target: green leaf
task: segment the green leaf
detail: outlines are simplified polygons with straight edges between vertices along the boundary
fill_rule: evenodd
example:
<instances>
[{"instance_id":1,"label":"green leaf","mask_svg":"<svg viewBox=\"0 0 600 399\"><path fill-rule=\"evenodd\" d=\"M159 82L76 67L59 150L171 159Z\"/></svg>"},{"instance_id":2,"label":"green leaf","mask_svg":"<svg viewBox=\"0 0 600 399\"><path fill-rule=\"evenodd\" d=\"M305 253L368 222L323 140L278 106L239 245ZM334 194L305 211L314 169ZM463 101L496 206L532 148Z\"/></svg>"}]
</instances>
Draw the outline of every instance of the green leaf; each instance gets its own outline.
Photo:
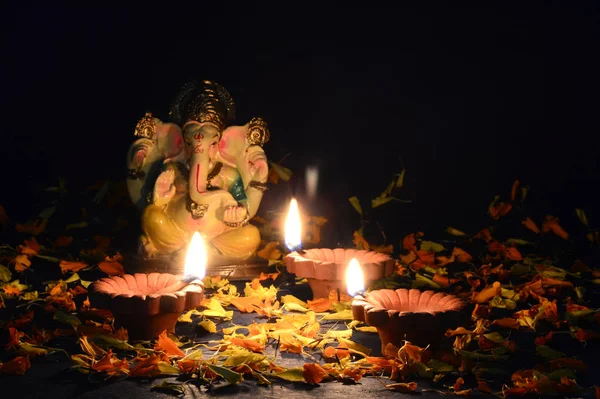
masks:
<instances>
[{"instance_id":1,"label":"green leaf","mask_svg":"<svg viewBox=\"0 0 600 399\"><path fill-rule=\"evenodd\" d=\"M423 363L419 362L420 363L416 363L413 365L417 370L418 375L423 378L433 378L433 370L429 367Z\"/></svg>"},{"instance_id":2,"label":"green leaf","mask_svg":"<svg viewBox=\"0 0 600 399\"><path fill-rule=\"evenodd\" d=\"M295 303L303 307L303 308L307 308L309 305L305 302L292 295L288 294L281 297L281 303L286 304L291 303Z\"/></svg>"},{"instance_id":3,"label":"green leaf","mask_svg":"<svg viewBox=\"0 0 600 399\"><path fill-rule=\"evenodd\" d=\"M43 356L47 354L48 354L48 349L47 349L43 347L23 342L19 344L18 352L22 355L39 356Z\"/></svg>"},{"instance_id":4,"label":"green leaf","mask_svg":"<svg viewBox=\"0 0 600 399\"><path fill-rule=\"evenodd\" d=\"M349 198L349 201L355 210L362 216L363 216L363 211L359 201L357 197L356 196L352 196L354 197Z\"/></svg>"},{"instance_id":5,"label":"green leaf","mask_svg":"<svg viewBox=\"0 0 600 399\"><path fill-rule=\"evenodd\" d=\"M352 308L351 303L349 302L333 302L332 305L333 310L338 313L343 311L346 310L351 310Z\"/></svg>"},{"instance_id":6,"label":"green leaf","mask_svg":"<svg viewBox=\"0 0 600 399\"><path fill-rule=\"evenodd\" d=\"M505 341L505 339L500 333L496 332L491 332L493 333L484 334L482 335L486 338L491 341L495 343L500 343Z\"/></svg>"},{"instance_id":7,"label":"green leaf","mask_svg":"<svg viewBox=\"0 0 600 399\"><path fill-rule=\"evenodd\" d=\"M518 263L515 263L511 268L511 275L518 276L525 274L530 272L531 270L530 266Z\"/></svg>"},{"instance_id":8,"label":"green leaf","mask_svg":"<svg viewBox=\"0 0 600 399\"><path fill-rule=\"evenodd\" d=\"M20 300L30 301L37 300L38 298L38 291L34 291L30 292L27 292L19 297Z\"/></svg>"},{"instance_id":9,"label":"green leaf","mask_svg":"<svg viewBox=\"0 0 600 399\"><path fill-rule=\"evenodd\" d=\"M73 273L67 280L64 281L67 283L71 283L79 280L80 278L78 274L77 273Z\"/></svg>"},{"instance_id":10,"label":"green leaf","mask_svg":"<svg viewBox=\"0 0 600 399\"><path fill-rule=\"evenodd\" d=\"M371 349L367 347L352 341L351 340L340 337L338 341L343 344L350 350L360 354L364 356L365 357L370 356L370 355L372 351Z\"/></svg>"},{"instance_id":11,"label":"green leaf","mask_svg":"<svg viewBox=\"0 0 600 399\"><path fill-rule=\"evenodd\" d=\"M6 266L2 265L0 265L0 281L6 282L10 281L12 277L12 273L11 272Z\"/></svg>"},{"instance_id":12,"label":"green leaf","mask_svg":"<svg viewBox=\"0 0 600 399\"><path fill-rule=\"evenodd\" d=\"M306 308L296 303L291 302L283 305L283 308L288 311L293 311L305 313L311 310Z\"/></svg>"},{"instance_id":13,"label":"green leaf","mask_svg":"<svg viewBox=\"0 0 600 399\"><path fill-rule=\"evenodd\" d=\"M48 219L55 213L56 209L56 207L54 206L43 209L38 216L41 218Z\"/></svg>"},{"instance_id":14,"label":"green leaf","mask_svg":"<svg viewBox=\"0 0 600 399\"><path fill-rule=\"evenodd\" d=\"M93 342L100 346L104 348L112 348L124 350L134 349L134 347L125 341L119 340L115 338L109 336L103 335L97 335L92 338Z\"/></svg>"},{"instance_id":15,"label":"green leaf","mask_svg":"<svg viewBox=\"0 0 600 399\"><path fill-rule=\"evenodd\" d=\"M522 193L522 197L521 201L524 202L527 196L528 192L529 186L525 186L527 187L522 187L521 191Z\"/></svg>"},{"instance_id":16,"label":"green leaf","mask_svg":"<svg viewBox=\"0 0 600 399\"><path fill-rule=\"evenodd\" d=\"M428 367L436 373L440 373L451 372L455 371L455 370L454 366L445 363L434 359L431 359L427 364Z\"/></svg>"},{"instance_id":17,"label":"green leaf","mask_svg":"<svg viewBox=\"0 0 600 399\"><path fill-rule=\"evenodd\" d=\"M579 208L576 208L575 211L579 219L585 226L589 228L589 226L587 216L584 210Z\"/></svg>"},{"instance_id":18,"label":"green leaf","mask_svg":"<svg viewBox=\"0 0 600 399\"><path fill-rule=\"evenodd\" d=\"M87 289L92 282L93 281L90 281L80 280L80 284Z\"/></svg>"},{"instance_id":19,"label":"green leaf","mask_svg":"<svg viewBox=\"0 0 600 399\"><path fill-rule=\"evenodd\" d=\"M285 371L273 374L273 376L287 381L294 382L306 382L305 378L304 377L304 372L303 368L290 368Z\"/></svg>"},{"instance_id":20,"label":"green leaf","mask_svg":"<svg viewBox=\"0 0 600 399\"><path fill-rule=\"evenodd\" d=\"M489 302L490 306L497 308L499 308L511 310L515 309L517 305L515 301L508 299L503 298L500 296L496 296L491 300Z\"/></svg>"},{"instance_id":21,"label":"green leaf","mask_svg":"<svg viewBox=\"0 0 600 399\"><path fill-rule=\"evenodd\" d=\"M375 208L385 204L393 200L395 198L390 196L386 196L384 197L380 196L372 200L371 204L372 208Z\"/></svg>"},{"instance_id":22,"label":"green leaf","mask_svg":"<svg viewBox=\"0 0 600 399\"><path fill-rule=\"evenodd\" d=\"M462 350L457 350L455 351L458 355L463 356L471 359L478 360L509 360L509 356L501 355L491 355L468 351Z\"/></svg>"},{"instance_id":23,"label":"green leaf","mask_svg":"<svg viewBox=\"0 0 600 399\"><path fill-rule=\"evenodd\" d=\"M577 286L575 289L577 295L579 300L583 300L584 296L586 292L586 290L585 288L581 286Z\"/></svg>"},{"instance_id":24,"label":"green leaf","mask_svg":"<svg viewBox=\"0 0 600 399\"><path fill-rule=\"evenodd\" d=\"M42 255L35 255L35 257L47 260L48 261L55 263L59 263L61 259L54 257Z\"/></svg>"},{"instance_id":25,"label":"green leaf","mask_svg":"<svg viewBox=\"0 0 600 399\"><path fill-rule=\"evenodd\" d=\"M570 312L566 312L565 315L566 321L573 323L578 321L579 319L583 319L592 320L594 316L597 312L597 310L593 309L589 309L587 310L577 310Z\"/></svg>"},{"instance_id":26,"label":"green leaf","mask_svg":"<svg viewBox=\"0 0 600 399\"><path fill-rule=\"evenodd\" d=\"M285 181L289 181L292 175L292 171L290 169L271 161L268 161L269 167L271 169L278 175L281 180Z\"/></svg>"},{"instance_id":27,"label":"green leaf","mask_svg":"<svg viewBox=\"0 0 600 399\"><path fill-rule=\"evenodd\" d=\"M543 271L539 272L543 277L552 278L561 280L565 280L567 273L567 271L561 268L551 266Z\"/></svg>"},{"instance_id":28,"label":"green leaf","mask_svg":"<svg viewBox=\"0 0 600 399\"><path fill-rule=\"evenodd\" d=\"M516 245L525 246L532 245L534 244L530 242L522 239L514 238L510 238L506 240L506 243L512 245Z\"/></svg>"},{"instance_id":29,"label":"green leaf","mask_svg":"<svg viewBox=\"0 0 600 399\"><path fill-rule=\"evenodd\" d=\"M239 373L234 372L224 367L222 367L215 365L207 364L205 365L213 371L213 372L222 377L230 384L236 384L243 381L243 375Z\"/></svg>"},{"instance_id":30,"label":"green leaf","mask_svg":"<svg viewBox=\"0 0 600 399\"><path fill-rule=\"evenodd\" d=\"M81 325L81 321L75 316L73 315L69 315L59 310L54 313L53 319L72 326L76 326Z\"/></svg>"},{"instance_id":31,"label":"green leaf","mask_svg":"<svg viewBox=\"0 0 600 399\"><path fill-rule=\"evenodd\" d=\"M398 173L396 176L395 188L402 188L404 184L404 180L406 171L406 169L402 169L402 170L399 175Z\"/></svg>"},{"instance_id":32,"label":"green leaf","mask_svg":"<svg viewBox=\"0 0 600 399\"><path fill-rule=\"evenodd\" d=\"M548 378L555 381L560 381L562 377L566 377L568 378L575 379L576 378L576 374L573 370L569 369L559 369L555 371L549 374L548 373Z\"/></svg>"},{"instance_id":33,"label":"green leaf","mask_svg":"<svg viewBox=\"0 0 600 399\"><path fill-rule=\"evenodd\" d=\"M266 356L261 354L252 352L243 348L239 348L229 352L224 362L223 361L223 366L230 367L235 367L244 364L259 363L266 359Z\"/></svg>"},{"instance_id":34,"label":"green leaf","mask_svg":"<svg viewBox=\"0 0 600 399\"><path fill-rule=\"evenodd\" d=\"M177 375L181 374L181 371L176 367L164 361L159 361L157 365L157 367L159 370L161 375Z\"/></svg>"},{"instance_id":35,"label":"green leaf","mask_svg":"<svg viewBox=\"0 0 600 399\"><path fill-rule=\"evenodd\" d=\"M257 380L257 385L266 386L268 386L272 384L270 380L267 379L264 375L259 372L254 372L253 375Z\"/></svg>"},{"instance_id":36,"label":"green leaf","mask_svg":"<svg viewBox=\"0 0 600 399\"><path fill-rule=\"evenodd\" d=\"M84 228L88 226L88 223L84 221L82 221L82 222L70 224L65 227L67 231L68 230L79 229Z\"/></svg>"},{"instance_id":37,"label":"green leaf","mask_svg":"<svg viewBox=\"0 0 600 399\"><path fill-rule=\"evenodd\" d=\"M440 252L445 250L445 247L441 244L430 241L422 241L421 244L420 249L429 251Z\"/></svg>"},{"instance_id":38,"label":"green leaf","mask_svg":"<svg viewBox=\"0 0 600 399\"><path fill-rule=\"evenodd\" d=\"M555 359L565 357L566 355L565 353L555 350L545 345L539 345L537 346L536 347L536 353L541 356L547 359Z\"/></svg>"},{"instance_id":39,"label":"green leaf","mask_svg":"<svg viewBox=\"0 0 600 399\"><path fill-rule=\"evenodd\" d=\"M412 283L411 289L412 288L416 288L429 287L435 289L440 289L441 287L439 284L428 278L418 273L415 275L415 279Z\"/></svg>"},{"instance_id":40,"label":"green leaf","mask_svg":"<svg viewBox=\"0 0 600 399\"><path fill-rule=\"evenodd\" d=\"M181 383L175 383L164 380L161 384L152 385L151 390L160 392L168 394L179 395L185 395L185 384Z\"/></svg>"}]
</instances>

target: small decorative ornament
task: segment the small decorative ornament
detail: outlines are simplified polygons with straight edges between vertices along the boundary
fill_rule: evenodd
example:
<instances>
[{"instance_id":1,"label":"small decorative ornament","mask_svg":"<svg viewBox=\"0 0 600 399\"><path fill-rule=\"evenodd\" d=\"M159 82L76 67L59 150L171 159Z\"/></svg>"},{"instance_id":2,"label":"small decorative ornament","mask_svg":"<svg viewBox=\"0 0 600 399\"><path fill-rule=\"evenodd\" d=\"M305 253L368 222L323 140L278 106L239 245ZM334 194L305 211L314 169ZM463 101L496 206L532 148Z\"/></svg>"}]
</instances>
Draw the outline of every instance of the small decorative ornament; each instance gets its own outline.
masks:
<instances>
[{"instance_id":1,"label":"small decorative ornament","mask_svg":"<svg viewBox=\"0 0 600 399\"><path fill-rule=\"evenodd\" d=\"M261 117L256 117L251 119L248 130L247 135L247 140L249 144L254 145L262 146L269 141L270 137L270 132L265 121Z\"/></svg>"},{"instance_id":2,"label":"small decorative ornament","mask_svg":"<svg viewBox=\"0 0 600 399\"><path fill-rule=\"evenodd\" d=\"M130 340L148 340L156 337L164 330L173 333L178 318L183 311L198 308L204 296L204 285L201 279L205 276L207 258L205 244L200 234L196 231L193 235L186 255L183 276L166 273L138 273L102 278L94 282L89 288L90 301L95 308L109 309L114 316L116 325L127 329Z\"/></svg>"},{"instance_id":3,"label":"small decorative ornament","mask_svg":"<svg viewBox=\"0 0 600 399\"><path fill-rule=\"evenodd\" d=\"M139 120L136 126L134 133L134 137L145 138L153 140L155 135L156 129L156 124L154 118L151 113L147 112L143 118Z\"/></svg>"}]
</instances>

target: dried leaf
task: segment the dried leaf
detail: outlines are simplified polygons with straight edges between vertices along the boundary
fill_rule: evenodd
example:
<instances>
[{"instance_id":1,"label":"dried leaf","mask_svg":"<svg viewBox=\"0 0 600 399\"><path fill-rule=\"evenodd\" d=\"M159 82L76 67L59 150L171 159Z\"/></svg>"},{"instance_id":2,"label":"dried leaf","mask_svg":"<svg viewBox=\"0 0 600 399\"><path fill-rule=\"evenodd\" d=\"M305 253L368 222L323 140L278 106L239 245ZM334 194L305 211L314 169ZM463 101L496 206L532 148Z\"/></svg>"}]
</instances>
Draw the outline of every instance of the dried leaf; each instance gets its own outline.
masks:
<instances>
[{"instance_id":1,"label":"dried leaf","mask_svg":"<svg viewBox=\"0 0 600 399\"><path fill-rule=\"evenodd\" d=\"M264 248L257 252L256 255L264 259L271 260L276 260L281 259L282 253L277 247L281 244L277 241L273 241L266 244Z\"/></svg>"},{"instance_id":2,"label":"dried leaf","mask_svg":"<svg viewBox=\"0 0 600 399\"><path fill-rule=\"evenodd\" d=\"M282 372L274 373L273 376L287 381L294 382L306 382L304 375L304 368L290 368Z\"/></svg>"},{"instance_id":3,"label":"dried leaf","mask_svg":"<svg viewBox=\"0 0 600 399\"><path fill-rule=\"evenodd\" d=\"M308 308L308 303L305 302L292 295L288 294L281 297L281 302L284 304L291 303L295 303L303 307L304 308Z\"/></svg>"},{"instance_id":4,"label":"dried leaf","mask_svg":"<svg viewBox=\"0 0 600 399\"><path fill-rule=\"evenodd\" d=\"M583 224L587 227L589 228L589 225L587 216L584 210L579 208L576 208L575 211L577 216L581 222Z\"/></svg>"},{"instance_id":5,"label":"dried leaf","mask_svg":"<svg viewBox=\"0 0 600 399\"><path fill-rule=\"evenodd\" d=\"M450 234L456 236L466 236L467 234L462 231L459 230L452 227L447 227L446 231Z\"/></svg>"},{"instance_id":6,"label":"dried leaf","mask_svg":"<svg viewBox=\"0 0 600 399\"><path fill-rule=\"evenodd\" d=\"M441 252L445 250L445 248L443 245L430 241L425 241L425 240L421 242L421 244L420 249L429 252L433 251L434 252Z\"/></svg>"},{"instance_id":7,"label":"dried leaf","mask_svg":"<svg viewBox=\"0 0 600 399\"><path fill-rule=\"evenodd\" d=\"M12 277L12 273L11 272L6 266L2 265L0 265L0 281L6 282L10 281Z\"/></svg>"},{"instance_id":8,"label":"dried leaf","mask_svg":"<svg viewBox=\"0 0 600 399\"><path fill-rule=\"evenodd\" d=\"M183 395L185 394L185 383L175 383L164 380L161 384L152 385L151 390L161 392L168 394Z\"/></svg>"},{"instance_id":9,"label":"dried leaf","mask_svg":"<svg viewBox=\"0 0 600 399\"><path fill-rule=\"evenodd\" d=\"M359 201L357 197L353 196L354 197L349 198L349 201L355 210L362 216L363 214L362 208Z\"/></svg>"}]
</instances>

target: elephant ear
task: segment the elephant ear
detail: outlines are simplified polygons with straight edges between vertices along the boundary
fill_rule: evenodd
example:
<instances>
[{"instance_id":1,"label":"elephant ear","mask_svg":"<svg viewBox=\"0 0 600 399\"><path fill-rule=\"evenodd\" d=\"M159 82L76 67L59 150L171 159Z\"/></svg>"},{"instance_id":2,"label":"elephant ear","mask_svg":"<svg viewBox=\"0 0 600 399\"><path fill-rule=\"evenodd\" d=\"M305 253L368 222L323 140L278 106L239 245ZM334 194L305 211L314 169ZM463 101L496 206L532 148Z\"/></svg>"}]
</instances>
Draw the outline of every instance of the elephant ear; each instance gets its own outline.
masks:
<instances>
[{"instance_id":1,"label":"elephant ear","mask_svg":"<svg viewBox=\"0 0 600 399\"><path fill-rule=\"evenodd\" d=\"M235 104L229 92L223 87L215 82L205 80L203 81L194 81L184 84L176 96L170 108L169 116L171 121L177 125L182 126L190 120L196 119L199 107L206 111L210 111L219 113L226 127L235 120Z\"/></svg>"}]
</instances>

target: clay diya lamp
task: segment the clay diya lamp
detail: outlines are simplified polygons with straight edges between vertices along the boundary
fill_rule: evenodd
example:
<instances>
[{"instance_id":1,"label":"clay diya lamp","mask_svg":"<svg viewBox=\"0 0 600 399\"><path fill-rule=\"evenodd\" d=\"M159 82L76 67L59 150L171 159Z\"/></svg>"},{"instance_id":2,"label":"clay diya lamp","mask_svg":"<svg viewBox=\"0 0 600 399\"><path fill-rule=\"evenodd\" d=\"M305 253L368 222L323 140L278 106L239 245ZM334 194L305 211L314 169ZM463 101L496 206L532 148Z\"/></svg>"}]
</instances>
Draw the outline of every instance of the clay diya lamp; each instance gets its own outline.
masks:
<instances>
[{"instance_id":1,"label":"clay diya lamp","mask_svg":"<svg viewBox=\"0 0 600 399\"><path fill-rule=\"evenodd\" d=\"M147 340L155 338L164 330L173 333L178 318L183 311L193 309L199 306L204 296L204 286L201 279L205 275L207 255L205 246L201 236L196 232L192 238L186 256L183 276L167 273L138 273L102 278L90 285L88 292L91 304L95 307L110 310L113 314L116 326L127 329L130 340Z\"/></svg>"},{"instance_id":2,"label":"clay diya lamp","mask_svg":"<svg viewBox=\"0 0 600 399\"><path fill-rule=\"evenodd\" d=\"M107 309L111 311L115 319L115 326L127 329L130 340L149 340L155 338L164 330L173 333L178 318L182 312L198 307L203 298L203 284L201 280L186 281L182 276L166 273L137 273L120 276L114 276L100 279L92 284L89 289L90 302L95 308Z\"/></svg>"},{"instance_id":3,"label":"clay diya lamp","mask_svg":"<svg viewBox=\"0 0 600 399\"><path fill-rule=\"evenodd\" d=\"M390 275L394 272L395 261L388 255L371 251L340 248L336 249L311 249L303 251L294 251L285 257L285 263L289 272L294 274L298 277L306 278L312 290L314 298L327 298L332 290L339 290L343 293L347 293L345 274L349 263L354 257L362 266L365 280L367 284Z\"/></svg>"},{"instance_id":4,"label":"clay diya lamp","mask_svg":"<svg viewBox=\"0 0 600 399\"><path fill-rule=\"evenodd\" d=\"M402 347L404 339L423 348L428 345L432 348L437 348L447 329L453 329L470 321L470 313L465 310L466 303L461 299L453 295L430 290L422 291L415 289L381 289L372 291L366 294L355 296L352 305L353 318L372 326L376 327L382 343L382 353L388 342L400 347Z\"/></svg>"}]
</instances>

